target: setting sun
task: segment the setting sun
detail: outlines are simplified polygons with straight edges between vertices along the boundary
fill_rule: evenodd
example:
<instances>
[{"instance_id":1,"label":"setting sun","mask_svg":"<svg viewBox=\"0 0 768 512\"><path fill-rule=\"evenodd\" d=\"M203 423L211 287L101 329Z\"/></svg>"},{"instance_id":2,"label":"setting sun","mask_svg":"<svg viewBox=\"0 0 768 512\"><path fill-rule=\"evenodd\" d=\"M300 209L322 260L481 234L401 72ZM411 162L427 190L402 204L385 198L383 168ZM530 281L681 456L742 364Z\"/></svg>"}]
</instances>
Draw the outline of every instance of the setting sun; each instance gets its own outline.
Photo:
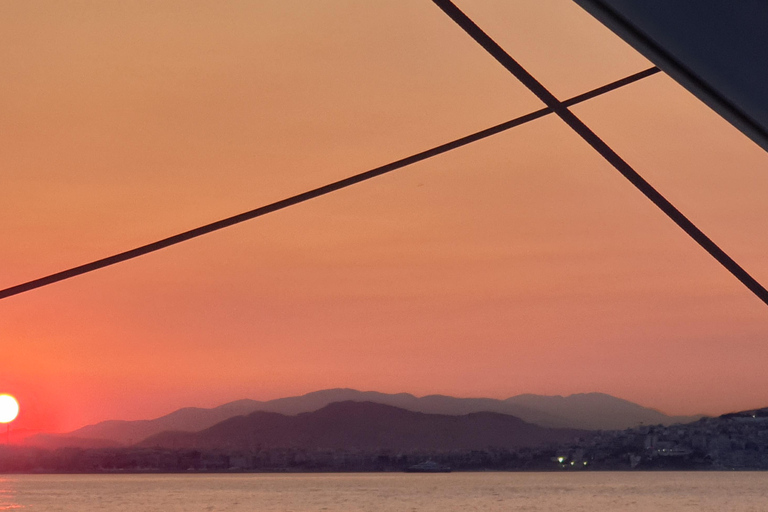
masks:
<instances>
[{"instance_id":1,"label":"setting sun","mask_svg":"<svg viewBox=\"0 0 768 512\"><path fill-rule=\"evenodd\" d=\"M19 405L17 401L13 396L6 394L0 394L0 423L9 423L15 419L19 412Z\"/></svg>"}]
</instances>

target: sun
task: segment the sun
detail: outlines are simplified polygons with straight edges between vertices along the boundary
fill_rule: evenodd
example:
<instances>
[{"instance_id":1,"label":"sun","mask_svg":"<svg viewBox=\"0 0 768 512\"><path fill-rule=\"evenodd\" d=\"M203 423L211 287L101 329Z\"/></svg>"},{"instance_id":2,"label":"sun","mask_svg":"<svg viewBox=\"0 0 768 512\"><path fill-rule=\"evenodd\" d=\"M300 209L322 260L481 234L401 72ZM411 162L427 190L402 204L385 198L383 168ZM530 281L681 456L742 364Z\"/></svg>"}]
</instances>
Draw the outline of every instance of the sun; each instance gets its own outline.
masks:
<instances>
[{"instance_id":1,"label":"sun","mask_svg":"<svg viewBox=\"0 0 768 512\"><path fill-rule=\"evenodd\" d=\"M13 396L6 394L0 394L0 423L9 423L15 419L19 412L19 405L17 401Z\"/></svg>"}]
</instances>

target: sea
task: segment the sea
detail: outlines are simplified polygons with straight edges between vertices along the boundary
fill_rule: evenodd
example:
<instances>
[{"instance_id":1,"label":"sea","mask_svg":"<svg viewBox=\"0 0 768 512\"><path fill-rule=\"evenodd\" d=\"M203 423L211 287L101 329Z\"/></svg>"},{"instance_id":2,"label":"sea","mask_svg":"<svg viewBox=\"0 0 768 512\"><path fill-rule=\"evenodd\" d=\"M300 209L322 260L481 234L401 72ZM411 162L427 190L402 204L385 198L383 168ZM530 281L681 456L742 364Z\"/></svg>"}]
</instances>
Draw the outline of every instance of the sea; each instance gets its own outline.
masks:
<instances>
[{"instance_id":1,"label":"sea","mask_svg":"<svg viewBox=\"0 0 768 512\"><path fill-rule=\"evenodd\" d=\"M556 473L478 472L473 473L421 474L391 473L341 474L242 474L86 475L0 475L0 510L53 512L132 511L152 512L271 511L289 512L330 511L402 512L425 511L522 511L657 512L661 511L768 512L768 472L604 472Z\"/></svg>"}]
</instances>

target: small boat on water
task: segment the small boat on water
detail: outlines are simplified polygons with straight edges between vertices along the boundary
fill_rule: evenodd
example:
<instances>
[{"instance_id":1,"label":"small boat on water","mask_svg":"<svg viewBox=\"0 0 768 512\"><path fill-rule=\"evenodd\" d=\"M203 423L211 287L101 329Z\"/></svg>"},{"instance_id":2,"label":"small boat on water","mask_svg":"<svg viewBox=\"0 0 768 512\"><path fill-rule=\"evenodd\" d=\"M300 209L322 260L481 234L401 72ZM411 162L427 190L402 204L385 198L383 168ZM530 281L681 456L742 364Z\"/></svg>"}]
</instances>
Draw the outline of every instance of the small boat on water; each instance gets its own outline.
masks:
<instances>
[{"instance_id":1,"label":"small boat on water","mask_svg":"<svg viewBox=\"0 0 768 512\"><path fill-rule=\"evenodd\" d=\"M451 472L451 468L449 466L440 464L435 462L431 460L428 460L412 466L411 466L406 469L406 472L423 473L446 473Z\"/></svg>"}]
</instances>

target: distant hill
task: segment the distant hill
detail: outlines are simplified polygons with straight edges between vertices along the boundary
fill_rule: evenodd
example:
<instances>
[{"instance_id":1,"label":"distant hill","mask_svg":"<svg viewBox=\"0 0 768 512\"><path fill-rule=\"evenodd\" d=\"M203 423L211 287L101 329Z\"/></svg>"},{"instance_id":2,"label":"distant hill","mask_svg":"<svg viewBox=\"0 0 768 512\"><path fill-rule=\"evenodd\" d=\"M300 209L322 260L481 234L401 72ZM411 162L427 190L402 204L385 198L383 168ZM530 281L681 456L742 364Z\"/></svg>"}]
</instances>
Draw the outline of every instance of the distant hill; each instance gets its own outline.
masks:
<instances>
[{"instance_id":1,"label":"distant hill","mask_svg":"<svg viewBox=\"0 0 768 512\"><path fill-rule=\"evenodd\" d=\"M508 449L566 442L589 432L572 429L553 429L530 424L512 416L487 412L480 412L457 416L419 413L387 405L370 402L345 401L333 403L315 411L291 416L270 412L258 411L245 416L233 417L198 433L182 432L165 432L149 437L140 446L173 449L226 450L243 450L288 448L314 450L359 450L363 451L468 450L492 447Z\"/></svg>"},{"instance_id":2,"label":"distant hill","mask_svg":"<svg viewBox=\"0 0 768 512\"><path fill-rule=\"evenodd\" d=\"M111 439L87 438L79 437L55 434L38 434L24 440L24 441L18 444L27 445L32 445L36 447L52 450L62 448L75 447L85 449L94 449L119 447L124 444Z\"/></svg>"},{"instance_id":3,"label":"distant hill","mask_svg":"<svg viewBox=\"0 0 768 512\"><path fill-rule=\"evenodd\" d=\"M152 420L109 420L86 426L66 434L40 434L26 438L25 443L50 448L74 446L84 447L127 445L136 443L150 436L166 430L199 431L229 418L251 413L256 410L263 402L246 399L228 403L211 409L190 407L180 409L169 414Z\"/></svg>"},{"instance_id":4,"label":"distant hill","mask_svg":"<svg viewBox=\"0 0 768 512\"><path fill-rule=\"evenodd\" d=\"M686 416L669 416L654 409L648 408L626 400L601 393L586 393L567 396L548 396L525 394L505 399L506 403L521 407L525 407L547 415L547 417L519 416L527 421L547 426L557 426L588 429L589 430L621 430L641 425L667 425L697 421L702 415ZM557 417L556 421L550 422L549 417Z\"/></svg>"},{"instance_id":5,"label":"distant hill","mask_svg":"<svg viewBox=\"0 0 768 512\"><path fill-rule=\"evenodd\" d=\"M156 419L132 421L111 420L87 426L66 434L30 437L27 442L31 444L51 444L54 437L58 445L79 445L75 438L94 440L108 440L114 444L133 444L162 431L177 431L196 432L210 427L226 419L259 411L291 415L318 410L332 403L346 401L365 401L389 405L415 412L450 415L462 415L478 412L493 412L515 416L527 422L547 427L605 430L624 429L640 425L686 423L700 417L672 417L628 401L600 393L578 394L565 397L557 396L521 395L502 400L486 398L458 398L441 395L418 397L407 393L391 394L342 388L318 391L299 396L283 398L269 401L241 400L213 408L184 408Z\"/></svg>"}]
</instances>

